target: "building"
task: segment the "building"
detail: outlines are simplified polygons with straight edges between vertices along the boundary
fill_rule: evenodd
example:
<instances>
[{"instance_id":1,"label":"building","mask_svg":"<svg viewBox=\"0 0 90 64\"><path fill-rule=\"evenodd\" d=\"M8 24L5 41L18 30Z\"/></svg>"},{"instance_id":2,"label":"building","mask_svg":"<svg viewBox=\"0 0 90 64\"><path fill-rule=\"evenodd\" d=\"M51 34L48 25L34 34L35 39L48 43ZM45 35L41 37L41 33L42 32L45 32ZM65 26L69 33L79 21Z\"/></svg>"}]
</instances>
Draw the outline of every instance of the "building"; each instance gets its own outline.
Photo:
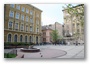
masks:
<instances>
[{"instance_id":1,"label":"building","mask_svg":"<svg viewBox=\"0 0 90 64\"><path fill-rule=\"evenodd\" d=\"M42 42L45 43L43 42L48 43L52 43L52 40L51 35L52 29L49 28L49 26L42 26Z\"/></svg>"},{"instance_id":2,"label":"building","mask_svg":"<svg viewBox=\"0 0 90 64\"><path fill-rule=\"evenodd\" d=\"M41 33L41 12L43 12L39 9L31 5L27 4L5 4L4 7L4 42L19 42L32 43L30 42L35 43L40 43Z\"/></svg>"},{"instance_id":3,"label":"building","mask_svg":"<svg viewBox=\"0 0 90 64\"><path fill-rule=\"evenodd\" d=\"M53 30L55 30L55 28L58 32L59 36L63 37L63 28L62 24L61 24L57 22L54 23L56 24L50 24L49 27Z\"/></svg>"},{"instance_id":4,"label":"building","mask_svg":"<svg viewBox=\"0 0 90 64\"><path fill-rule=\"evenodd\" d=\"M58 34L62 39L63 35L63 29L62 24L61 24L57 22L54 23L56 24L53 24L42 26L42 42L46 42L51 43L53 42L52 38L51 33L53 30L57 30L58 32Z\"/></svg>"},{"instance_id":5,"label":"building","mask_svg":"<svg viewBox=\"0 0 90 64\"><path fill-rule=\"evenodd\" d=\"M78 37L79 40L84 40L84 27L81 26L81 21L80 23L81 19L80 21L81 16L77 16L72 12L70 15L67 10L69 9L65 9L63 10L64 18L64 36L67 37L73 38L76 33L80 34L78 35L79 39ZM81 5L78 5L71 8L76 9L78 10L78 14L80 14L82 12L82 8L85 6L83 4L79 4ZM83 20L84 22L84 16L82 16Z\"/></svg>"}]
</instances>

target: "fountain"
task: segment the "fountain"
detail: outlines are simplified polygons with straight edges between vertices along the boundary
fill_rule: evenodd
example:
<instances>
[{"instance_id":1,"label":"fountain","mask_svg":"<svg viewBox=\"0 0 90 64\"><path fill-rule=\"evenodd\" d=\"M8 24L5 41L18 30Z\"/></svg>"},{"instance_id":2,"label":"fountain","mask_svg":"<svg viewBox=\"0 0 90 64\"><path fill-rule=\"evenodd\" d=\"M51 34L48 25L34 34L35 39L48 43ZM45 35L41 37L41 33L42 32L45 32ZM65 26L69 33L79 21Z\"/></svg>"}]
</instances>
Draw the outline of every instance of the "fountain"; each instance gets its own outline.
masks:
<instances>
[{"instance_id":1,"label":"fountain","mask_svg":"<svg viewBox=\"0 0 90 64\"><path fill-rule=\"evenodd\" d=\"M40 49L38 48L33 48L33 45L32 45L27 48L21 48L20 50L24 52L40 52Z\"/></svg>"}]
</instances>

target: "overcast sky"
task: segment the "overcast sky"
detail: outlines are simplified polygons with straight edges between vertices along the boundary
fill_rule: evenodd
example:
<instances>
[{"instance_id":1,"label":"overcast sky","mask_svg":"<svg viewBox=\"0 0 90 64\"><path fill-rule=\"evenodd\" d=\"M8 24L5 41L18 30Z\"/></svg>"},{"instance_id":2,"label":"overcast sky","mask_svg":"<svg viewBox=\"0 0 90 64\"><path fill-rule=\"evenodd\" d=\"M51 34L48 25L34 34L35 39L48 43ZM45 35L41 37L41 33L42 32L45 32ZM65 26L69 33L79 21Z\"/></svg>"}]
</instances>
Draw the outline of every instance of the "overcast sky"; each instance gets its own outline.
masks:
<instances>
[{"instance_id":1,"label":"overcast sky","mask_svg":"<svg viewBox=\"0 0 90 64\"><path fill-rule=\"evenodd\" d=\"M42 14L41 19L42 25L46 25L53 24L56 22L60 22L59 23L63 24L64 20L63 19L63 11L62 13L63 7L61 7L66 5L64 4L30 4L38 8L43 11Z\"/></svg>"}]
</instances>

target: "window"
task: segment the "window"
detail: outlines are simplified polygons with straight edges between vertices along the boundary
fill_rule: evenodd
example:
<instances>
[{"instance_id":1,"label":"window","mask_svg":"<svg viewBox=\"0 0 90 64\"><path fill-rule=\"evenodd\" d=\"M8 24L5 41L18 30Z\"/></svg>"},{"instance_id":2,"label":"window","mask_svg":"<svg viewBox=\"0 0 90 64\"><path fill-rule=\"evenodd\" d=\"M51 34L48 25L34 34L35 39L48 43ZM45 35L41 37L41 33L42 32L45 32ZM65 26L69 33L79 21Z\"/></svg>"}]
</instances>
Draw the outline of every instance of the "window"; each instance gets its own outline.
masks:
<instances>
[{"instance_id":1,"label":"window","mask_svg":"<svg viewBox=\"0 0 90 64\"><path fill-rule=\"evenodd\" d=\"M46 38L43 38L43 41L46 41Z\"/></svg>"},{"instance_id":2,"label":"window","mask_svg":"<svg viewBox=\"0 0 90 64\"><path fill-rule=\"evenodd\" d=\"M24 41L23 40L23 36L21 34L20 36L20 42Z\"/></svg>"},{"instance_id":3,"label":"window","mask_svg":"<svg viewBox=\"0 0 90 64\"><path fill-rule=\"evenodd\" d=\"M18 23L15 23L15 29L18 29Z\"/></svg>"},{"instance_id":4,"label":"window","mask_svg":"<svg viewBox=\"0 0 90 64\"><path fill-rule=\"evenodd\" d=\"M26 26L26 31L28 31L28 26Z\"/></svg>"},{"instance_id":5,"label":"window","mask_svg":"<svg viewBox=\"0 0 90 64\"><path fill-rule=\"evenodd\" d=\"M16 5L16 9L20 10L20 5Z\"/></svg>"},{"instance_id":6,"label":"window","mask_svg":"<svg viewBox=\"0 0 90 64\"><path fill-rule=\"evenodd\" d=\"M9 24L9 28L13 28L13 22L11 21L10 20L8 26Z\"/></svg>"},{"instance_id":7,"label":"window","mask_svg":"<svg viewBox=\"0 0 90 64\"><path fill-rule=\"evenodd\" d=\"M24 28L24 25L22 23L21 25L21 30L25 29Z\"/></svg>"},{"instance_id":8,"label":"window","mask_svg":"<svg viewBox=\"0 0 90 64\"><path fill-rule=\"evenodd\" d=\"M32 33L32 26L30 26L30 30Z\"/></svg>"},{"instance_id":9,"label":"window","mask_svg":"<svg viewBox=\"0 0 90 64\"><path fill-rule=\"evenodd\" d=\"M30 15L33 15L33 13L30 9Z\"/></svg>"},{"instance_id":10,"label":"window","mask_svg":"<svg viewBox=\"0 0 90 64\"><path fill-rule=\"evenodd\" d=\"M73 28L75 25L76 24L73 24Z\"/></svg>"},{"instance_id":11,"label":"window","mask_svg":"<svg viewBox=\"0 0 90 64\"><path fill-rule=\"evenodd\" d=\"M11 34L8 34L8 42L11 42Z\"/></svg>"},{"instance_id":12,"label":"window","mask_svg":"<svg viewBox=\"0 0 90 64\"><path fill-rule=\"evenodd\" d=\"M36 37L36 42L38 45L38 37Z\"/></svg>"},{"instance_id":13,"label":"window","mask_svg":"<svg viewBox=\"0 0 90 64\"><path fill-rule=\"evenodd\" d=\"M37 27L36 32L39 32L39 29Z\"/></svg>"},{"instance_id":14,"label":"window","mask_svg":"<svg viewBox=\"0 0 90 64\"><path fill-rule=\"evenodd\" d=\"M39 28L37 28L37 32L39 32Z\"/></svg>"},{"instance_id":15,"label":"window","mask_svg":"<svg viewBox=\"0 0 90 64\"><path fill-rule=\"evenodd\" d=\"M47 35L46 34L46 32L43 32L43 36Z\"/></svg>"},{"instance_id":16,"label":"window","mask_svg":"<svg viewBox=\"0 0 90 64\"><path fill-rule=\"evenodd\" d=\"M25 36L25 41L27 44L27 36Z\"/></svg>"},{"instance_id":17,"label":"window","mask_svg":"<svg viewBox=\"0 0 90 64\"><path fill-rule=\"evenodd\" d=\"M77 28L79 25L79 23L77 23Z\"/></svg>"},{"instance_id":18,"label":"window","mask_svg":"<svg viewBox=\"0 0 90 64\"><path fill-rule=\"evenodd\" d=\"M22 6L22 12L26 11L25 10L24 6L23 8Z\"/></svg>"},{"instance_id":19,"label":"window","mask_svg":"<svg viewBox=\"0 0 90 64\"><path fill-rule=\"evenodd\" d=\"M14 42L17 42L17 35L15 35L14 38Z\"/></svg>"},{"instance_id":20,"label":"window","mask_svg":"<svg viewBox=\"0 0 90 64\"><path fill-rule=\"evenodd\" d=\"M15 5L14 4L10 4L10 7L14 8Z\"/></svg>"},{"instance_id":21,"label":"window","mask_svg":"<svg viewBox=\"0 0 90 64\"><path fill-rule=\"evenodd\" d=\"M16 13L16 19L19 19L20 14L18 13Z\"/></svg>"},{"instance_id":22,"label":"window","mask_svg":"<svg viewBox=\"0 0 90 64\"><path fill-rule=\"evenodd\" d=\"M27 23L29 19L27 15L26 18Z\"/></svg>"},{"instance_id":23,"label":"window","mask_svg":"<svg viewBox=\"0 0 90 64\"><path fill-rule=\"evenodd\" d=\"M33 37L31 35L30 38L30 44L33 40Z\"/></svg>"},{"instance_id":24,"label":"window","mask_svg":"<svg viewBox=\"0 0 90 64\"><path fill-rule=\"evenodd\" d=\"M14 17L14 12L12 11L10 11L9 15L10 17Z\"/></svg>"},{"instance_id":25,"label":"window","mask_svg":"<svg viewBox=\"0 0 90 64\"><path fill-rule=\"evenodd\" d=\"M67 30L67 35L69 35L69 30Z\"/></svg>"},{"instance_id":26,"label":"window","mask_svg":"<svg viewBox=\"0 0 90 64\"><path fill-rule=\"evenodd\" d=\"M21 15L21 20L25 21L24 20L24 15Z\"/></svg>"},{"instance_id":27,"label":"window","mask_svg":"<svg viewBox=\"0 0 90 64\"><path fill-rule=\"evenodd\" d=\"M79 33L79 29L77 29L78 34Z\"/></svg>"},{"instance_id":28,"label":"window","mask_svg":"<svg viewBox=\"0 0 90 64\"><path fill-rule=\"evenodd\" d=\"M30 19L30 23L33 23L33 19L31 17Z\"/></svg>"},{"instance_id":29,"label":"window","mask_svg":"<svg viewBox=\"0 0 90 64\"><path fill-rule=\"evenodd\" d=\"M29 13L29 11L30 10L26 9L26 13Z\"/></svg>"}]
</instances>

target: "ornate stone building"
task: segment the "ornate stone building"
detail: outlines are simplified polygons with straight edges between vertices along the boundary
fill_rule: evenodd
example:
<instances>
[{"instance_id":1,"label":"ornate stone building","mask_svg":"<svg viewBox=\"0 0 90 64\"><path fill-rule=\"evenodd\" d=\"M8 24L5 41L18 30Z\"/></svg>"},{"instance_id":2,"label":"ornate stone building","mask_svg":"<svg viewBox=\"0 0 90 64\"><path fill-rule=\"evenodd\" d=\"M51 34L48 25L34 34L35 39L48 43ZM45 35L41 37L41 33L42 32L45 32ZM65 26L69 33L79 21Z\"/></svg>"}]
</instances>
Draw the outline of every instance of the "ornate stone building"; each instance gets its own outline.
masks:
<instances>
[{"instance_id":1,"label":"ornate stone building","mask_svg":"<svg viewBox=\"0 0 90 64\"><path fill-rule=\"evenodd\" d=\"M31 5L27 4L5 4L4 7L4 42L20 42L31 43L29 42L36 43L40 43L41 33L41 12L43 12L39 9Z\"/></svg>"},{"instance_id":2,"label":"ornate stone building","mask_svg":"<svg viewBox=\"0 0 90 64\"><path fill-rule=\"evenodd\" d=\"M64 18L64 35L65 37L69 36L73 37L74 35L74 34L78 33L78 36L80 40L84 40L84 25L82 28L81 23L81 19L79 18L83 18L83 22L84 20L84 14L82 17L78 15L77 17L74 13L70 14L68 13L67 9L65 9L63 10ZM82 7L84 7L84 4L82 4L72 7L73 9L77 9L79 15L82 11Z\"/></svg>"}]
</instances>

